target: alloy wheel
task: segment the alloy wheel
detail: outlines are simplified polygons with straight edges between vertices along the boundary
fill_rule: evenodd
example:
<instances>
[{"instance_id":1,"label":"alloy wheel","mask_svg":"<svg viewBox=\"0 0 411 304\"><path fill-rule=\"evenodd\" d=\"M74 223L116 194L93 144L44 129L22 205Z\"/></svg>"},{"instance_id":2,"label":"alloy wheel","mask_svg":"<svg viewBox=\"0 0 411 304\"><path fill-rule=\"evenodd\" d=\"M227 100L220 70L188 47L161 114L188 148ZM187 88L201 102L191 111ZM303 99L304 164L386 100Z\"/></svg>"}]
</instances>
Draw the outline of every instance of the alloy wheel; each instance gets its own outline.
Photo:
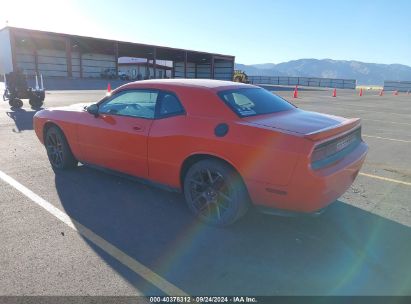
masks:
<instances>
[{"instance_id":1,"label":"alloy wheel","mask_svg":"<svg viewBox=\"0 0 411 304\"><path fill-rule=\"evenodd\" d=\"M46 146L50 161L54 167L59 168L63 167L63 156L64 158L63 149L63 144L62 139L60 135L54 132L50 132L47 134L46 141Z\"/></svg>"},{"instance_id":2,"label":"alloy wheel","mask_svg":"<svg viewBox=\"0 0 411 304\"><path fill-rule=\"evenodd\" d=\"M207 220L216 221L220 221L221 219L229 209L232 201L230 190L224 177L220 172L209 169L196 171L191 177L189 181L189 192L192 206L195 210L199 217Z\"/></svg>"}]
</instances>

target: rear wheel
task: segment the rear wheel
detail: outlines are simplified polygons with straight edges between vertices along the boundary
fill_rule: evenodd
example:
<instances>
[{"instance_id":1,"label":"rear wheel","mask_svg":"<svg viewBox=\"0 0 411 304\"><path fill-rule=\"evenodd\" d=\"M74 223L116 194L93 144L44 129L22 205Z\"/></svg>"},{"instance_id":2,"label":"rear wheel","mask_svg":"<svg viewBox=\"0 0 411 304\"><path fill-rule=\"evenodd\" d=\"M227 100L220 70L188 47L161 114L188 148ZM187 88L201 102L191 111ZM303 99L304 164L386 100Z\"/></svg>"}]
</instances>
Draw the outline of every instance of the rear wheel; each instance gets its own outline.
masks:
<instances>
[{"instance_id":1,"label":"rear wheel","mask_svg":"<svg viewBox=\"0 0 411 304\"><path fill-rule=\"evenodd\" d=\"M220 226L227 226L233 223L245 214L249 205L249 198L244 184L238 173L222 161L211 159L198 161L189 169L184 179L184 195L189 208L199 219L209 224Z\"/></svg>"},{"instance_id":2,"label":"rear wheel","mask_svg":"<svg viewBox=\"0 0 411 304\"><path fill-rule=\"evenodd\" d=\"M21 108L23 105L23 101L19 99L15 98L11 99L9 99L9 105L13 108Z\"/></svg>"},{"instance_id":3,"label":"rear wheel","mask_svg":"<svg viewBox=\"0 0 411 304\"><path fill-rule=\"evenodd\" d=\"M45 135L45 144L49 160L53 168L58 169L66 169L73 168L77 166L78 162L73 155L66 139L62 131L56 126L51 126L47 131Z\"/></svg>"}]
</instances>

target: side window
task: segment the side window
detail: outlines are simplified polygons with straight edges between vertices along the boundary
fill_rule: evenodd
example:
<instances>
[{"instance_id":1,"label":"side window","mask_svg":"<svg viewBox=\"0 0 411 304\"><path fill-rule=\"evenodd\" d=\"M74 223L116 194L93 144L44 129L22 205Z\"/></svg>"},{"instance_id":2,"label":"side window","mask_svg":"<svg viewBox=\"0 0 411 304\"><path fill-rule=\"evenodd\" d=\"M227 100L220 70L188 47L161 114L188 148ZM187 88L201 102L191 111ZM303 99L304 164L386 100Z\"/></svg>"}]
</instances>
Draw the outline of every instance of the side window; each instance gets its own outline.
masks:
<instances>
[{"instance_id":1,"label":"side window","mask_svg":"<svg viewBox=\"0 0 411 304\"><path fill-rule=\"evenodd\" d=\"M152 119L155 115L155 110L156 102L158 95L158 91L152 90L135 90L129 91L121 92L99 106L99 112L102 113L120 115Z\"/></svg>"},{"instance_id":2,"label":"side window","mask_svg":"<svg viewBox=\"0 0 411 304\"><path fill-rule=\"evenodd\" d=\"M255 104L246 96L242 94L237 93L233 93L232 95L234 100L236 104L242 108L251 108L255 106Z\"/></svg>"},{"instance_id":3,"label":"side window","mask_svg":"<svg viewBox=\"0 0 411 304\"><path fill-rule=\"evenodd\" d=\"M179 100L174 94L163 92L160 97L159 101L158 114L159 118L164 117L176 115L184 113L184 109Z\"/></svg>"}]
</instances>

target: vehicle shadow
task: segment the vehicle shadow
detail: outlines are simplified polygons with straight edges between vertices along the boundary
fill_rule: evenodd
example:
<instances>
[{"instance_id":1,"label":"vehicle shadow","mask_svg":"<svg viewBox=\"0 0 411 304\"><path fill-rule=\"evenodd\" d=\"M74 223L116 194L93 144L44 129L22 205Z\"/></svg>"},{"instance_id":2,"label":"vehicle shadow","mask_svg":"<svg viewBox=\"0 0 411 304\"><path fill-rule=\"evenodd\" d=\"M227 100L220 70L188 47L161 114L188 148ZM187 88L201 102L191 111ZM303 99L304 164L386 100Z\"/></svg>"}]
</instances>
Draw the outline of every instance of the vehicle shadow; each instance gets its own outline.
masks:
<instances>
[{"instance_id":1,"label":"vehicle shadow","mask_svg":"<svg viewBox=\"0 0 411 304\"><path fill-rule=\"evenodd\" d=\"M284 218L264 215L251 211L245 218L229 228L222 229L208 226L193 220L180 195L166 192L84 166L74 170L55 173L55 183L59 197L67 214L97 234L187 293L193 295L398 295L411 294L411 229L405 226L347 204L337 201L322 216L315 218ZM100 249L86 241L103 260L138 289L148 295L159 294L159 290L144 281Z\"/></svg>"},{"instance_id":2,"label":"vehicle shadow","mask_svg":"<svg viewBox=\"0 0 411 304\"><path fill-rule=\"evenodd\" d=\"M33 130L33 117L37 111L41 110L43 108L34 109L30 111L26 111L25 109L17 108L10 108L13 110L5 113L14 121L16 128L12 130L15 132L19 132L27 130Z\"/></svg>"}]
</instances>

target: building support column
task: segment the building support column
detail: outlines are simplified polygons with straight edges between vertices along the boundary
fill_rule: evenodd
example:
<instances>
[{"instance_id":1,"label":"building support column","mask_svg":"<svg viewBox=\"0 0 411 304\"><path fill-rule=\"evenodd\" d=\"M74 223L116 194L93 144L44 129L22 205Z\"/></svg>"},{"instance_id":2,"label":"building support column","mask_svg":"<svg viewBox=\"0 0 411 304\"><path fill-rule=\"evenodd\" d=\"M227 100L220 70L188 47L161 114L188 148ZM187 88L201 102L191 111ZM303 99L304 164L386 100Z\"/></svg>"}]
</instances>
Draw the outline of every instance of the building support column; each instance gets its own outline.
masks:
<instances>
[{"instance_id":1,"label":"building support column","mask_svg":"<svg viewBox=\"0 0 411 304\"><path fill-rule=\"evenodd\" d=\"M156 79L157 78L156 69L157 50L156 47L154 47L153 52L153 71L154 77L152 78Z\"/></svg>"},{"instance_id":2,"label":"building support column","mask_svg":"<svg viewBox=\"0 0 411 304\"><path fill-rule=\"evenodd\" d=\"M13 30L11 29L9 30L11 51L12 59L12 71L16 71L17 69L17 60L16 56L17 56L16 52L16 48L15 35Z\"/></svg>"},{"instance_id":3,"label":"building support column","mask_svg":"<svg viewBox=\"0 0 411 304\"><path fill-rule=\"evenodd\" d=\"M38 60L38 54L36 49L34 49L33 52L34 61L35 65L35 74L39 76L40 74L39 75Z\"/></svg>"},{"instance_id":4,"label":"building support column","mask_svg":"<svg viewBox=\"0 0 411 304\"><path fill-rule=\"evenodd\" d=\"M211 78L211 79L215 79L215 59L213 55L211 58L210 70Z\"/></svg>"},{"instance_id":5,"label":"building support column","mask_svg":"<svg viewBox=\"0 0 411 304\"><path fill-rule=\"evenodd\" d=\"M187 70L188 54L186 50L184 53L184 78L187 78Z\"/></svg>"},{"instance_id":6,"label":"building support column","mask_svg":"<svg viewBox=\"0 0 411 304\"><path fill-rule=\"evenodd\" d=\"M66 54L67 72L67 76L71 78L72 76L72 54L71 43L71 39L68 37L67 36L65 43L66 41Z\"/></svg>"},{"instance_id":7,"label":"building support column","mask_svg":"<svg viewBox=\"0 0 411 304\"><path fill-rule=\"evenodd\" d=\"M83 71L82 56L82 51L83 50L79 49L79 67L80 79L84 78L83 77Z\"/></svg>"},{"instance_id":8,"label":"building support column","mask_svg":"<svg viewBox=\"0 0 411 304\"><path fill-rule=\"evenodd\" d=\"M233 82L234 77L234 73L235 69L234 71L235 67L235 58L233 58L232 63L231 61L232 65L231 79Z\"/></svg>"},{"instance_id":9,"label":"building support column","mask_svg":"<svg viewBox=\"0 0 411 304\"><path fill-rule=\"evenodd\" d=\"M115 42L114 44L114 48L115 64L116 78L116 80L119 74L118 67L119 48L118 43L118 42Z\"/></svg>"},{"instance_id":10,"label":"building support column","mask_svg":"<svg viewBox=\"0 0 411 304\"><path fill-rule=\"evenodd\" d=\"M148 79L150 78L149 75L150 77L149 72L149 60L150 59L146 58L146 64L145 71L145 75L144 79Z\"/></svg>"}]
</instances>

